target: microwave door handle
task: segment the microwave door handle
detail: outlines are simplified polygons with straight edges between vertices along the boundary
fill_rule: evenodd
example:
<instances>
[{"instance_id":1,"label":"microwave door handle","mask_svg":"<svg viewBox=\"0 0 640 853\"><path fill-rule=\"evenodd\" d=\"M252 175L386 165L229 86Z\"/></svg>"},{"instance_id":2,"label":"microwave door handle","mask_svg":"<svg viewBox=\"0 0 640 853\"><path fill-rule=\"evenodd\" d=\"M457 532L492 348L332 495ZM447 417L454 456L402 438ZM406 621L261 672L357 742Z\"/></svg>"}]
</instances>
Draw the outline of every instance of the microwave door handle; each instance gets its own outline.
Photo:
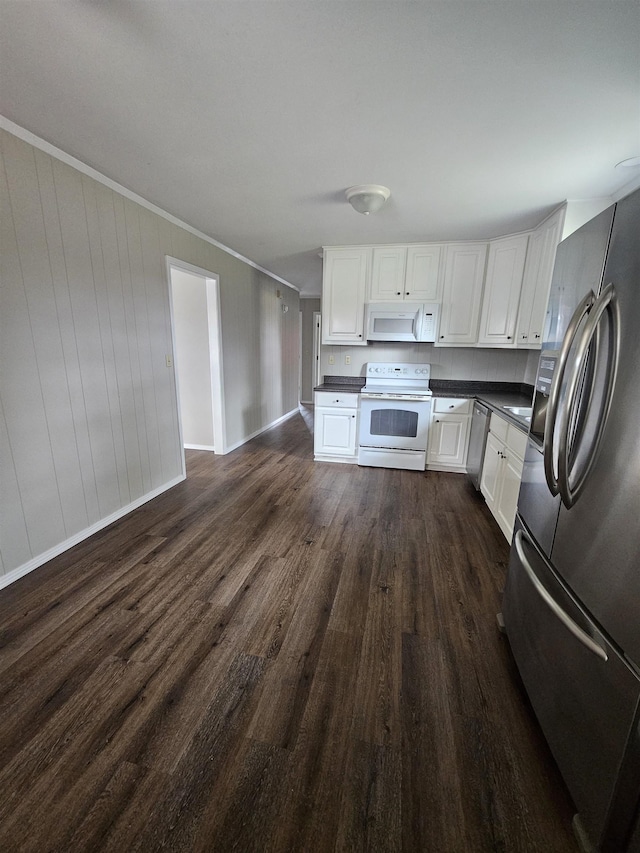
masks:
<instances>
[{"instance_id":1,"label":"microwave door handle","mask_svg":"<svg viewBox=\"0 0 640 853\"><path fill-rule=\"evenodd\" d=\"M554 371L548 400L543 439L543 453L545 477L550 493L555 496L559 493L559 484L554 462L555 454L554 438L560 398L568 356L582 320L589 312L596 300L594 293L590 290L575 309L564 336L559 357Z\"/></svg>"},{"instance_id":2,"label":"microwave door handle","mask_svg":"<svg viewBox=\"0 0 640 853\"><path fill-rule=\"evenodd\" d=\"M618 366L620 342L619 327L619 309L614 286L610 283L605 288L593 307L583 328L576 346L576 356L569 376L566 404L561 414L559 426L558 479L561 498L566 508L571 508L578 499L585 485L596 458L611 407ZM605 380L605 397L599 412L593 439L586 463L577 476L572 486L570 482L570 444L569 435L574 411L580 400L579 389L584 364L595 336L598 344L600 323L606 310L609 323L609 331ZM596 357L600 356L601 348L596 346ZM588 389L589 399L593 389Z\"/></svg>"},{"instance_id":3,"label":"microwave door handle","mask_svg":"<svg viewBox=\"0 0 640 853\"><path fill-rule=\"evenodd\" d=\"M561 622L578 640L584 646L604 661L608 660L606 650L581 628L577 624L555 600L540 581L524 552L522 541L525 536L523 529L518 529L514 538L514 545L522 567L537 593Z\"/></svg>"}]
</instances>

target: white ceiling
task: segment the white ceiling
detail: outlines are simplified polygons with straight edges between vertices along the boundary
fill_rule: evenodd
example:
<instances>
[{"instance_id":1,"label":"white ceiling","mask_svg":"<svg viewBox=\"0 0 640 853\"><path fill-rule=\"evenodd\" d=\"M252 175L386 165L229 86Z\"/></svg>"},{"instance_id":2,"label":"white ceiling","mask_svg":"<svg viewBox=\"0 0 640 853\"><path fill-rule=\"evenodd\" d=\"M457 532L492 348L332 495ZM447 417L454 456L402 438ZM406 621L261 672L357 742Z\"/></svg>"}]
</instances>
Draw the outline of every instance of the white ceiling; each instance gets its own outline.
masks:
<instances>
[{"instance_id":1,"label":"white ceiling","mask_svg":"<svg viewBox=\"0 0 640 853\"><path fill-rule=\"evenodd\" d=\"M486 238L533 227L563 200L609 195L637 176L638 170L614 169L616 162L640 154L640 3L621 0L470 2L310 0L122 1L0 0L1 111L4 116L310 294L321 292L321 245ZM347 204L343 193L350 185L372 182L391 187L392 197L379 213L365 218Z\"/></svg>"}]
</instances>

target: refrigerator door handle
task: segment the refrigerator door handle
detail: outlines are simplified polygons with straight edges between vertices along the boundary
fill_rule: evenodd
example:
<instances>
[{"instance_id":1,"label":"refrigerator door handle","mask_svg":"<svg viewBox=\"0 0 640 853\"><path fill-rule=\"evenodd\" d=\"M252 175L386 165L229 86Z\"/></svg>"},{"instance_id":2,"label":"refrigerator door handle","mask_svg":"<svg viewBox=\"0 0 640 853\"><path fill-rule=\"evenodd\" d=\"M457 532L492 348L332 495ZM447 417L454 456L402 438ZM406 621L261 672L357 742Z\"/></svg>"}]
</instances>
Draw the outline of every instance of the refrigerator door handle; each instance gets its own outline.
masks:
<instances>
[{"instance_id":1,"label":"refrigerator door handle","mask_svg":"<svg viewBox=\"0 0 640 853\"><path fill-rule=\"evenodd\" d=\"M547 485L552 495L557 495L560 490L558 478L556 474L554 462L554 438L560 398L568 356L581 323L596 301L595 293L591 289L581 301L575 310L565 333L551 384L544 427L543 446L544 468Z\"/></svg>"},{"instance_id":2,"label":"refrigerator door handle","mask_svg":"<svg viewBox=\"0 0 640 853\"><path fill-rule=\"evenodd\" d=\"M567 384L568 389L565 404L560 416L559 428L558 473L559 489L562 501L567 508L571 508L579 498L594 464L611 407L617 372L620 343L619 338L619 309L613 284L609 283L604 289L590 312L576 345L576 353ZM582 470L578 474L573 485L570 483L569 450L569 434L574 410L579 398L578 392L584 363L595 335L597 336L600 322L606 310L610 325L605 382L605 397L600 409L588 458Z\"/></svg>"},{"instance_id":3,"label":"refrigerator door handle","mask_svg":"<svg viewBox=\"0 0 640 853\"><path fill-rule=\"evenodd\" d=\"M533 586L536 591L549 608L565 626L578 640L582 644L604 661L609 660L606 651L583 630L574 621L553 598L541 582L529 562L524 551L522 540L527 537L522 529L518 529L514 538L514 545L521 564Z\"/></svg>"}]
</instances>

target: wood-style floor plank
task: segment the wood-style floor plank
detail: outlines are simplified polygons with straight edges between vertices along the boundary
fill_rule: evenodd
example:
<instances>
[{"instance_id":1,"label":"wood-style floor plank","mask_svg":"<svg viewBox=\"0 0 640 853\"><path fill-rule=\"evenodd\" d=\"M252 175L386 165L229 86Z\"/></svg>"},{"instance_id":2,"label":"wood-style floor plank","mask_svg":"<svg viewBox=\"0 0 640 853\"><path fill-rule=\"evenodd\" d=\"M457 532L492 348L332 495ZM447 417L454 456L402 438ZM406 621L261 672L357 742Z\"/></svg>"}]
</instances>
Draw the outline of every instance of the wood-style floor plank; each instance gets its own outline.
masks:
<instances>
[{"instance_id":1,"label":"wood-style floor plank","mask_svg":"<svg viewBox=\"0 0 640 853\"><path fill-rule=\"evenodd\" d=\"M461 475L313 463L310 429L297 416L223 458L195 450L187 453L188 480L0 592L0 850L24 853L155 851L344 853L575 853L571 827L572 807L528 704L506 640L495 628L509 547L481 499Z\"/></svg>"}]
</instances>

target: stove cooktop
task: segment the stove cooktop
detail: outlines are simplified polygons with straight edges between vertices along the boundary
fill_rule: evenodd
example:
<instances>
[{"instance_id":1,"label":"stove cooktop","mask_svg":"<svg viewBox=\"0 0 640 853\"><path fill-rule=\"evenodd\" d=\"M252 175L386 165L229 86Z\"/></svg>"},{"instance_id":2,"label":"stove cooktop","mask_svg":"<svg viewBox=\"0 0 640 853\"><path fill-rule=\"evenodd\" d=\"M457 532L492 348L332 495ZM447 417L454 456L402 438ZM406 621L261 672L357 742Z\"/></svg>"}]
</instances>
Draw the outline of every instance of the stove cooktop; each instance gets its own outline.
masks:
<instances>
[{"instance_id":1,"label":"stove cooktop","mask_svg":"<svg viewBox=\"0 0 640 853\"><path fill-rule=\"evenodd\" d=\"M366 383L362 390L363 394L382 396L404 397L408 396L417 397L431 397L432 393L429 386L430 372L430 364L418 363L367 363L365 371Z\"/></svg>"}]
</instances>

